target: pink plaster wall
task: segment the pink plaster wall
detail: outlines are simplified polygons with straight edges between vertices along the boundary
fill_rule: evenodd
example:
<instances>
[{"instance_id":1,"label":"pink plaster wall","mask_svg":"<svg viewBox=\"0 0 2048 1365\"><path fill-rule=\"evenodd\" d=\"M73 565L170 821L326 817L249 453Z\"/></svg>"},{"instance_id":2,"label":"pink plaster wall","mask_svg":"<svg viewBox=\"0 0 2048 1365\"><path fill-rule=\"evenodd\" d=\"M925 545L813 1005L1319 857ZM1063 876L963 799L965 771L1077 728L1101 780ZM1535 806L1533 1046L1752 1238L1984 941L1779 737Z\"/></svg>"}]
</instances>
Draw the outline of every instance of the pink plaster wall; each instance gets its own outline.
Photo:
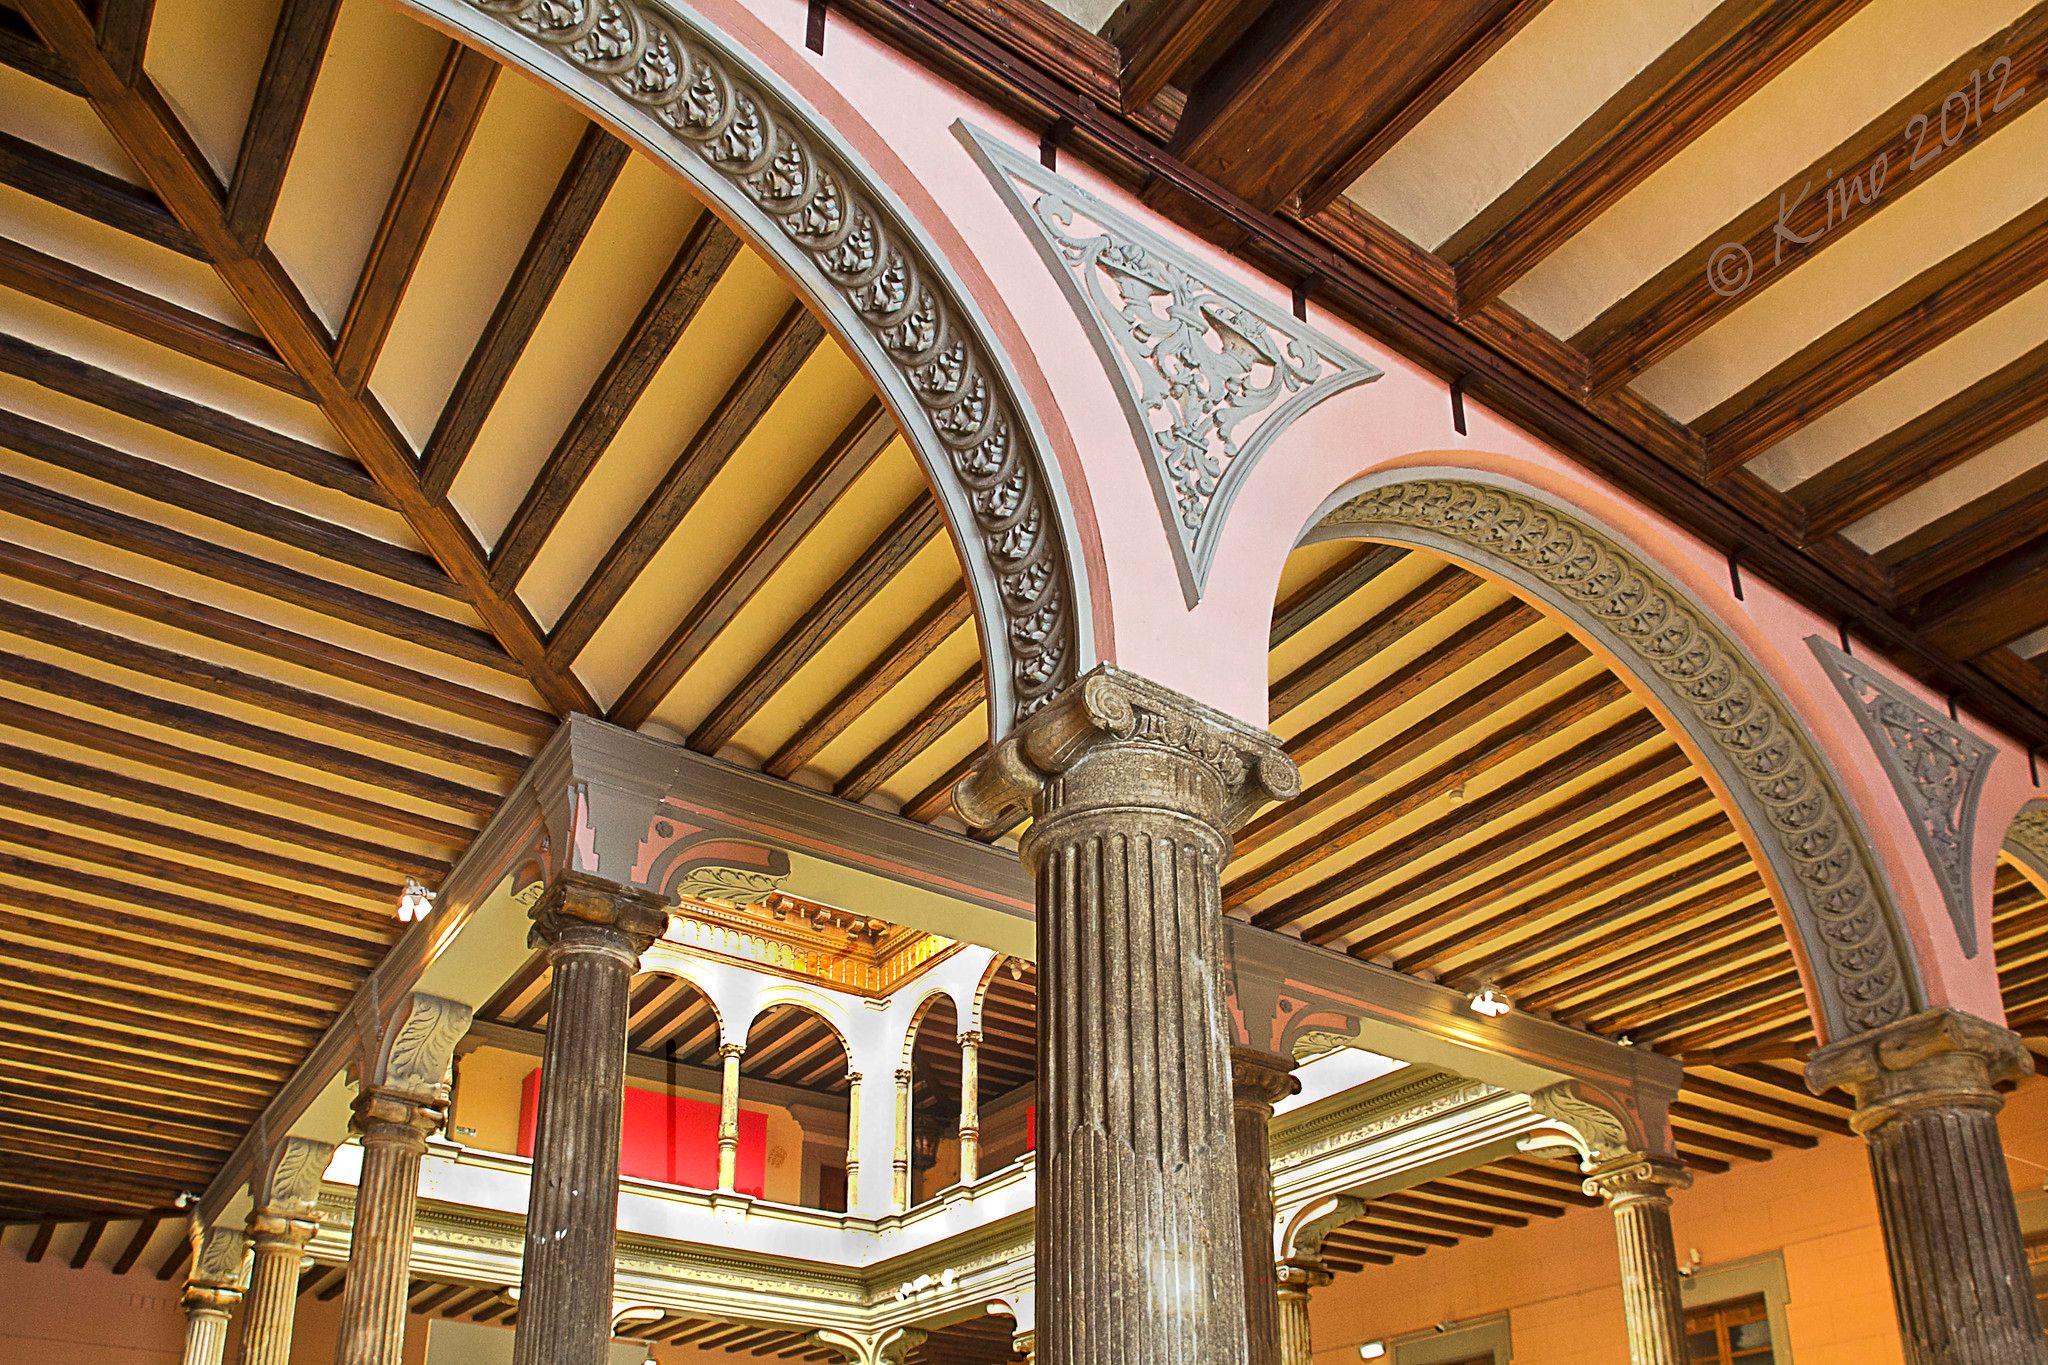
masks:
<instances>
[{"instance_id":1,"label":"pink plaster wall","mask_svg":"<svg viewBox=\"0 0 2048 1365\"><path fill-rule=\"evenodd\" d=\"M1515 1365L1590 1365L1628 1360L1612 1221L1604 1210L1586 1209L1384 1267L1344 1276L1311 1297L1314 1359L1320 1365L1356 1362L1362 1342L1508 1311ZM1836 1136L1807 1151L1782 1151L1772 1160L1703 1178L1674 1198L1674 1236L1682 1264L1696 1249L1705 1268L1780 1251L1790 1293L1787 1315L1791 1357L1803 1365L1897 1365L1902 1360L1877 1214L1862 1142ZM2048 1080L2034 1078L2013 1094L2000 1122L2013 1182L2018 1190L2037 1190L2048 1171Z\"/></svg>"}]
</instances>

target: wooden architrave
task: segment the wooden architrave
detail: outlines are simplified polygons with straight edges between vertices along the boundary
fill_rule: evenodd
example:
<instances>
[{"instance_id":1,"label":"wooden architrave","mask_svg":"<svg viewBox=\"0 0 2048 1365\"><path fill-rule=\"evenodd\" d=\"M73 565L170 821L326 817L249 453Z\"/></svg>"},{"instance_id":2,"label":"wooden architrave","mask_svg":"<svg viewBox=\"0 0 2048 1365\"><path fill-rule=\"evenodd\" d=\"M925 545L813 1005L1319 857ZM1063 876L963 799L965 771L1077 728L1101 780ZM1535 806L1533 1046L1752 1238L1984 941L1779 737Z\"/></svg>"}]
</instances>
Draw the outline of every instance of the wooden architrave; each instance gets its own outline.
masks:
<instances>
[{"instance_id":1,"label":"wooden architrave","mask_svg":"<svg viewBox=\"0 0 2048 1365\"><path fill-rule=\"evenodd\" d=\"M758 250L775 260L855 357L895 413L953 533L977 610L990 679L992 728L1000 735L1072 680L1093 659L1090 595L1065 488L1043 432L981 309L922 228L843 137L746 49L693 16L649 0L407 0L407 8L541 78L676 171Z\"/></svg>"},{"instance_id":2,"label":"wooden architrave","mask_svg":"<svg viewBox=\"0 0 2048 1365\"><path fill-rule=\"evenodd\" d=\"M1926 998L1909 936L1858 812L1845 796L1795 709L1698 600L1612 531L1513 480L1466 471L1421 469L1356 482L1327 500L1304 540L1373 539L1428 548L1506 580L1557 610L1612 649L1633 680L1692 741L1692 747L1714 774L1776 888L1825 1041L1881 1028L1924 1008Z\"/></svg>"}]
</instances>

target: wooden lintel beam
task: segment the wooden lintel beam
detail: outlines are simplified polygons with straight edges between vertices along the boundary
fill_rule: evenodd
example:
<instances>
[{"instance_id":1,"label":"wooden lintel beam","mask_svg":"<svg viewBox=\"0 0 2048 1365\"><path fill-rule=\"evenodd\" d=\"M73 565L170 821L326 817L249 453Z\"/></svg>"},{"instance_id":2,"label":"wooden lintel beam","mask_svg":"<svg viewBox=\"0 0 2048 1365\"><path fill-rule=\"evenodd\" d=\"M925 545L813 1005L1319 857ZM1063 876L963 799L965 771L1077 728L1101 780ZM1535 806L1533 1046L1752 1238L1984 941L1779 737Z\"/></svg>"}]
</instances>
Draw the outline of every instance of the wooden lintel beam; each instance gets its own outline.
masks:
<instances>
[{"instance_id":1,"label":"wooden lintel beam","mask_svg":"<svg viewBox=\"0 0 2048 1365\"><path fill-rule=\"evenodd\" d=\"M346 315L336 347L335 365L343 385L360 390L372 371L471 138L478 125L500 69L497 61L480 50L451 41L446 59L428 99L412 145L390 197Z\"/></svg>"},{"instance_id":2,"label":"wooden lintel beam","mask_svg":"<svg viewBox=\"0 0 2048 1365\"><path fill-rule=\"evenodd\" d=\"M1469 312L1490 302L1648 176L1853 15L1866 0L1724 0L1646 67L1517 181L1443 244L1440 252L1457 270L1460 308Z\"/></svg>"},{"instance_id":3,"label":"wooden lintel beam","mask_svg":"<svg viewBox=\"0 0 2048 1365\"><path fill-rule=\"evenodd\" d=\"M342 0L283 0L243 134L221 216L224 228L244 253L256 253L264 242L313 93ZM211 178L200 163L190 166L191 171Z\"/></svg>"},{"instance_id":4,"label":"wooden lintel beam","mask_svg":"<svg viewBox=\"0 0 2048 1365\"><path fill-rule=\"evenodd\" d=\"M1240 0L1151 0L1137 11L1134 20L1118 37L1118 79L1122 108L1127 114L1148 106L1187 66L1193 56L1233 27L1242 28L1247 15L1256 16L1259 7Z\"/></svg>"},{"instance_id":5,"label":"wooden lintel beam","mask_svg":"<svg viewBox=\"0 0 2048 1365\"><path fill-rule=\"evenodd\" d=\"M1912 611L1932 640L1964 656L1974 656L1998 648L2048 626L2048 527L2026 545L1914 602Z\"/></svg>"},{"instance_id":6,"label":"wooden lintel beam","mask_svg":"<svg viewBox=\"0 0 2048 1365\"><path fill-rule=\"evenodd\" d=\"M127 1274L140 1258L155 1235L165 1216L160 1210L146 1216L139 1222L135 1232L124 1249L111 1265L111 1272L117 1276Z\"/></svg>"}]
</instances>

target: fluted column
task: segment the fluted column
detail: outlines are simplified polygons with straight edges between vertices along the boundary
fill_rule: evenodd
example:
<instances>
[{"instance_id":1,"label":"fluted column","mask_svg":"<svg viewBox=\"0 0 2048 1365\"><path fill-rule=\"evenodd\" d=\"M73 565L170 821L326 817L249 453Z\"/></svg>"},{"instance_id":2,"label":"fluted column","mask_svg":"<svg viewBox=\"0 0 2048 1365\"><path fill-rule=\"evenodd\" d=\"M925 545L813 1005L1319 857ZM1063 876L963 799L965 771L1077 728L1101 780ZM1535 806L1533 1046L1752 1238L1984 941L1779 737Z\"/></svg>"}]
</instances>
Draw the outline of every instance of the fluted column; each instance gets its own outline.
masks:
<instances>
[{"instance_id":1,"label":"fluted column","mask_svg":"<svg viewBox=\"0 0 2048 1365\"><path fill-rule=\"evenodd\" d=\"M662 932L668 917L662 897L581 877L564 876L534 905L532 939L546 947L552 978L535 1129L534 1155L514 1353L515 1365L605 1365L610 1352L614 1259L630 986L641 955Z\"/></svg>"},{"instance_id":2,"label":"fluted column","mask_svg":"<svg viewBox=\"0 0 2048 1365\"><path fill-rule=\"evenodd\" d=\"M1907 1365L2040 1365L2048 1360L2048 1348L2033 1292L1996 1118L2003 1102L1994 1085L2029 1074L2033 1065L2017 1034L1954 1010L1935 1010L1835 1044L1817 1054L1808 1067L1808 1084L1818 1093L1841 1087L1857 1100L1852 1126L1866 1138Z\"/></svg>"},{"instance_id":3,"label":"fluted column","mask_svg":"<svg viewBox=\"0 0 2048 1365\"><path fill-rule=\"evenodd\" d=\"M893 1207L900 1211L909 1209L911 1197L911 1156L913 1135L912 1092L913 1073L908 1066L895 1072L896 1090L894 1117L894 1141L892 1153L892 1189Z\"/></svg>"},{"instance_id":4,"label":"fluted column","mask_svg":"<svg viewBox=\"0 0 2048 1365\"><path fill-rule=\"evenodd\" d=\"M1601 1197L1613 1215L1618 1243L1623 1299L1632 1365L1687 1365L1684 1316L1671 1216L1671 1191L1690 1185L1690 1173L1674 1158L1627 1153L1592 1170L1583 1183L1587 1193Z\"/></svg>"},{"instance_id":5,"label":"fluted column","mask_svg":"<svg viewBox=\"0 0 2048 1365\"><path fill-rule=\"evenodd\" d=\"M1278 1365L1282 1358L1280 1311L1274 1257L1275 1215L1271 1177L1270 1126L1275 1104L1300 1090L1291 1059L1249 1048L1232 1048L1230 1052L1241 1236L1243 1240L1244 1288L1250 1365Z\"/></svg>"},{"instance_id":6,"label":"fluted column","mask_svg":"<svg viewBox=\"0 0 2048 1365\"><path fill-rule=\"evenodd\" d=\"M288 1137L263 1177L255 1183L255 1205L248 1222L248 1238L252 1251L252 1270L242 1333L242 1365L289 1365L301 1266L305 1248L321 1221L317 1206L321 1178L334 1149L330 1144Z\"/></svg>"},{"instance_id":7,"label":"fluted column","mask_svg":"<svg viewBox=\"0 0 2048 1365\"><path fill-rule=\"evenodd\" d=\"M978 1059L982 1033L970 1030L959 1034L962 1070L960 1110L958 1128L959 1150L959 1184L972 1185L978 1180L979 1148L979 1121L978 1106L979 1072Z\"/></svg>"},{"instance_id":8,"label":"fluted column","mask_svg":"<svg viewBox=\"0 0 2048 1365\"><path fill-rule=\"evenodd\" d=\"M1234 829L1261 801L1294 795L1299 776L1270 735L1121 670L1104 665L1069 687L999 744L955 793L968 822L986 829L1033 817L1022 850L1035 878L1041 979L1041 1134L1037 1231L1037 1347L1048 1365L1208 1365L1246 1360L1244 1271L1222 966L1220 873Z\"/></svg>"},{"instance_id":9,"label":"fluted column","mask_svg":"<svg viewBox=\"0 0 2048 1365\"><path fill-rule=\"evenodd\" d=\"M411 1245L415 1220L419 1169L427 1140L445 1121L445 1095L431 1099L373 1089L361 1092L355 1101L351 1128L359 1137L363 1151L337 1345L337 1365L398 1365L402 1357L409 1292Z\"/></svg>"},{"instance_id":10,"label":"fluted column","mask_svg":"<svg viewBox=\"0 0 2048 1365\"><path fill-rule=\"evenodd\" d=\"M187 1231L192 1250L190 1267L180 1304L187 1320L182 1365L221 1365L230 1319L248 1283L248 1242L240 1230L203 1226L196 1217Z\"/></svg>"},{"instance_id":11,"label":"fluted column","mask_svg":"<svg viewBox=\"0 0 2048 1365\"><path fill-rule=\"evenodd\" d=\"M718 1133L718 1190L731 1193L736 1187L740 1094L740 1068L745 1049L743 1044L725 1043L718 1048L722 1066L720 1115Z\"/></svg>"},{"instance_id":12,"label":"fluted column","mask_svg":"<svg viewBox=\"0 0 2048 1365\"><path fill-rule=\"evenodd\" d=\"M1278 1338L1278 1359L1281 1365L1312 1365L1313 1354L1309 1300L1311 1290L1330 1283L1332 1275L1318 1263L1291 1259L1275 1267Z\"/></svg>"},{"instance_id":13,"label":"fluted column","mask_svg":"<svg viewBox=\"0 0 2048 1365\"><path fill-rule=\"evenodd\" d=\"M847 1117L847 1131L845 1155L845 1206L847 1213L859 1210L860 1135L861 1091L862 1075L851 1070L848 1074Z\"/></svg>"}]
</instances>

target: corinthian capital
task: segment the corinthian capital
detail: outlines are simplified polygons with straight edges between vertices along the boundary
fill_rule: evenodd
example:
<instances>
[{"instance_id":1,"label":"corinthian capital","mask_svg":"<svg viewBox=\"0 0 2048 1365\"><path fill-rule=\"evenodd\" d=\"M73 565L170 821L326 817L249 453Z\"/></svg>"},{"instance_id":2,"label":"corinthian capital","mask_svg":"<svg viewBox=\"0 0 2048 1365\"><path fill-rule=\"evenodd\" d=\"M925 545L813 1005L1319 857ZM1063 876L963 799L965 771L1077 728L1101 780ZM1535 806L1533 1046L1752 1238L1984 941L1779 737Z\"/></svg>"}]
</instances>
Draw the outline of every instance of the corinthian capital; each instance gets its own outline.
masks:
<instances>
[{"instance_id":1,"label":"corinthian capital","mask_svg":"<svg viewBox=\"0 0 2048 1365\"><path fill-rule=\"evenodd\" d=\"M1807 1084L1816 1094L1838 1088L1851 1093L1858 1105L1850 1122L1860 1132L1867 1132L1905 1111L1934 1107L1999 1108L2003 1101L1993 1086L2002 1081L2017 1080L2033 1071L2032 1058L2015 1032L1954 1009L1936 1009L1832 1044L1814 1055L1807 1068Z\"/></svg>"},{"instance_id":2,"label":"corinthian capital","mask_svg":"<svg viewBox=\"0 0 2048 1365\"><path fill-rule=\"evenodd\" d=\"M1063 691L1005 738L955 790L955 805L970 824L987 829L1032 813L1050 791L1059 810L1130 807L1170 808L1203 820L1225 836L1266 801L1288 799L1300 790L1299 772L1273 735L1129 672L1104 663Z\"/></svg>"}]
</instances>

